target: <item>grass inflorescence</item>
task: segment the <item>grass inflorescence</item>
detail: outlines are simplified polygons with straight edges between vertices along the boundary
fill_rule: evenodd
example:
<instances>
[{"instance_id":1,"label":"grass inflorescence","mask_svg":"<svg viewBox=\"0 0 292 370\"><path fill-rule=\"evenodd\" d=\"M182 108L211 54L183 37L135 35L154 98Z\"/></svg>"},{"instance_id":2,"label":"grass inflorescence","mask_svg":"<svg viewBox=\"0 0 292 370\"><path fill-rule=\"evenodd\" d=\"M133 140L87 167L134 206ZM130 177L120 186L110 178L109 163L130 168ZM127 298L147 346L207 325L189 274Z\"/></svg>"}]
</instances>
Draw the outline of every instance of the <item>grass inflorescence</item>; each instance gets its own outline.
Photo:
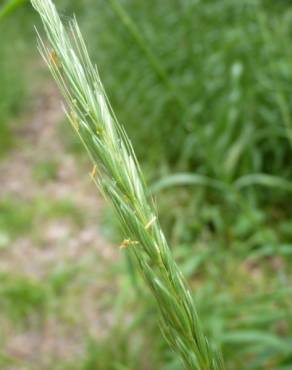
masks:
<instances>
[{"instance_id":1,"label":"grass inflorescence","mask_svg":"<svg viewBox=\"0 0 292 370\"><path fill-rule=\"evenodd\" d=\"M191 296L183 277L173 258L165 237L158 222L156 210L152 200L148 198L145 184L131 144L123 128L118 122L111 108L103 88L97 69L92 64L76 20L71 21L67 31L60 19L54 4L49 0L32 0L32 4L39 13L43 21L50 46L48 48L40 39L40 49L66 101L67 106L66 110L69 120L86 149L93 163L93 169L90 176L107 199L112 202L121 222L127 241L127 248L135 260L136 264L156 299L160 315L161 330L166 339L174 350L179 354L188 369L215 370L224 368L222 361L207 340L201 328Z\"/></svg>"}]
</instances>

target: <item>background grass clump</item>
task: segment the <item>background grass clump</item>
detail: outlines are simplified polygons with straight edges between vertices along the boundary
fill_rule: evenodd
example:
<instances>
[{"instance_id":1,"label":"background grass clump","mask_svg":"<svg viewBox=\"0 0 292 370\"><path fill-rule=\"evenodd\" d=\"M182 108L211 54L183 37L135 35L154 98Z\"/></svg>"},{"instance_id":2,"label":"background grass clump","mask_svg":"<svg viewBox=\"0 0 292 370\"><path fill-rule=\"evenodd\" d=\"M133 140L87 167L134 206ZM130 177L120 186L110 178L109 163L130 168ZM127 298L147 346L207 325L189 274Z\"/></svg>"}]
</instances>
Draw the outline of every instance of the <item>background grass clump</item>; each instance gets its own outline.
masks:
<instances>
[{"instance_id":1,"label":"background grass clump","mask_svg":"<svg viewBox=\"0 0 292 370\"><path fill-rule=\"evenodd\" d=\"M0 52L0 83L1 89L0 112L0 155L3 156L12 146L15 141L12 131L13 122L17 116L20 121L30 104L30 102L28 98L32 89L31 73L36 69L36 58L37 54L28 43L32 42L34 38L34 33L30 26L35 19L32 15L27 6L20 9L11 17L1 17L0 28L1 39Z\"/></svg>"},{"instance_id":2,"label":"background grass clump","mask_svg":"<svg viewBox=\"0 0 292 370\"><path fill-rule=\"evenodd\" d=\"M178 263L191 284L205 331L222 348L228 369L290 369L292 365L291 270L292 247L291 170L292 127L291 114L292 57L290 45L292 41L292 5L290 1L212 1L121 1L59 1L63 19L73 12L77 15L119 121L126 127L158 203L160 216ZM82 354L72 351L71 359L53 357L42 369L115 370L138 368L172 370L181 366L159 338L153 303L147 294L142 294L130 261L119 262L102 274L97 250L87 259L79 259L76 270L66 258L61 269L47 271L48 279L33 281L21 272L14 276L1 273L0 305L2 321L12 321L10 315L29 326L36 326L26 317L35 317L35 311L40 312L40 328L48 318L63 319L82 334L84 347ZM13 150L18 150L22 140L17 133L23 124L23 117L29 116L41 89L48 81L37 55L32 25L39 23L27 3L0 22L0 141L1 163L7 160ZM87 221L87 216L81 216L72 199L60 204L37 194L32 204L4 194L0 203L0 230L4 247L0 252L6 255L24 237L42 245L42 236L36 230L37 226L53 219L58 220L70 218L80 233ZM120 318L102 339L93 336L84 314L77 315L75 308L84 297L86 287L101 278L104 273L113 287L102 288L92 295L97 302L102 302L102 310L112 310L114 316ZM63 159L55 156L38 162L33 169L33 179L42 186L58 181L58 168ZM86 173L73 135L58 126L63 141L76 162L81 164L80 177ZM106 211L107 234L113 234L115 222L110 211ZM0 353L0 362L4 369L12 359L6 354ZM30 370L36 367L29 359L25 366ZM38 78L30 79L35 70L39 70ZM7 342L12 332L6 329ZM117 230L112 238L120 240ZM129 340L131 332L135 340Z\"/></svg>"}]
</instances>

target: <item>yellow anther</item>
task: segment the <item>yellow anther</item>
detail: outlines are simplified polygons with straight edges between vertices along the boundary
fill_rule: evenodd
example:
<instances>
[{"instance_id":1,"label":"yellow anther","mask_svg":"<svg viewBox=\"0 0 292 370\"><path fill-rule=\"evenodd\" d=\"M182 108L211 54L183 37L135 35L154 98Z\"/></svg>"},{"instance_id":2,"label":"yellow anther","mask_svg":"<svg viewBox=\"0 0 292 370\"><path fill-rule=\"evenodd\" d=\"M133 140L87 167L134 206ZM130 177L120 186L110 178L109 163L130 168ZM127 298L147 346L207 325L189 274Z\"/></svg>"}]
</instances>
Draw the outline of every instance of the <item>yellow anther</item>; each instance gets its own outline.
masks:
<instances>
[{"instance_id":1,"label":"yellow anther","mask_svg":"<svg viewBox=\"0 0 292 370\"><path fill-rule=\"evenodd\" d=\"M158 217L154 216L153 217L145 226L145 230L148 230L155 222L157 218Z\"/></svg>"},{"instance_id":2,"label":"yellow anther","mask_svg":"<svg viewBox=\"0 0 292 370\"><path fill-rule=\"evenodd\" d=\"M90 176L93 180L94 179L97 172L97 165L94 165L91 172L90 171Z\"/></svg>"},{"instance_id":3,"label":"yellow anther","mask_svg":"<svg viewBox=\"0 0 292 370\"><path fill-rule=\"evenodd\" d=\"M132 245L136 245L140 243L137 241L133 241L129 239L125 239L120 246L120 249L124 249Z\"/></svg>"},{"instance_id":4,"label":"yellow anther","mask_svg":"<svg viewBox=\"0 0 292 370\"><path fill-rule=\"evenodd\" d=\"M56 51L54 50L52 50L50 54L50 63L54 65L55 67L59 68L61 65Z\"/></svg>"}]
</instances>

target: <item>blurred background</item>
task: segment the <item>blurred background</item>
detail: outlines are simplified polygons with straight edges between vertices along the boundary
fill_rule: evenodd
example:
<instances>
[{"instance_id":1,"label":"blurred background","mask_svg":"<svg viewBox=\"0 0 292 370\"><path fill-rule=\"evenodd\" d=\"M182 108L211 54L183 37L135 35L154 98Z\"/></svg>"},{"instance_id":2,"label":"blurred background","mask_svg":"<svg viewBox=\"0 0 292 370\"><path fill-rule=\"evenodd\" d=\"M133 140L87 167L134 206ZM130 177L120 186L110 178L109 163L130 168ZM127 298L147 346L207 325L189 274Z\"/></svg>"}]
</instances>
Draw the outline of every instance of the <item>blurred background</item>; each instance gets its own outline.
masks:
<instances>
[{"instance_id":1,"label":"blurred background","mask_svg":"<svg viewBox=\"0 0 292 370\"><path fill-rule=\"evenodd\" d=\"M65 23L76 13L92 57L98 66L106 89L119 120L126 127L159 208L160 218L179 265L190 283L204 329L213 342L222 349L228 369L292 369L292 217L292 169L291 165L292 135L292 1L288 0L146 0L55 0ZM172 370L183 369L178 359L167 347L159 332L154 301L119 248L122 238L113 211L106 206L89 178L90 164L64 116L59 95L37 50L34 25L42 32L40 21L27 0L2 3L0 25L0 366L4 370Z\"/></svg>"}]
</instances>

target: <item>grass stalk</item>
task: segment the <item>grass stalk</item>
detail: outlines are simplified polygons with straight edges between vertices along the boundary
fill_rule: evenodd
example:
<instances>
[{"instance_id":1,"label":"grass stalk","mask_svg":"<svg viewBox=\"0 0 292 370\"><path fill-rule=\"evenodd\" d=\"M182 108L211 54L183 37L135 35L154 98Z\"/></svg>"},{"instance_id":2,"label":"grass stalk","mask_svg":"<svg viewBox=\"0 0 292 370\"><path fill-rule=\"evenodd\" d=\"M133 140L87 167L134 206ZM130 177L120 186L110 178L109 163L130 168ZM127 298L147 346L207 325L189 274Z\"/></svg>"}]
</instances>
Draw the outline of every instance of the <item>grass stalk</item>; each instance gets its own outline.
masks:
<instances>
[{"instance_id":1,"label":"grass stalk","mask_svg":"<svg viewBox=\"0 0 292 370\"><path fill-rule=\"evenodd\" d=\"M90 176L102 193L113 205L118 215L127 239L122 243L122 248L127 248L133 257L138 268L155 297L160 315L160 324L163 335L174 351L180 355L187 369L206 370L220 370L225 369L222 360L209 343L202 330L190 292L182 275L172 256L168 244L159 224L155 207L153 201L147 197L146 187L141 170L137 161L131 144L124 129L118 122L109 104L96 67L92 64L76 20L70 22L67 29L62 23L52 0L31 0L32 4L39 14L43 22L50 46L48 48L39 37L39 48L66 101L66 113L73 127L86 149L93 163L93 169Z\"/></svg>"}]
</instances>

